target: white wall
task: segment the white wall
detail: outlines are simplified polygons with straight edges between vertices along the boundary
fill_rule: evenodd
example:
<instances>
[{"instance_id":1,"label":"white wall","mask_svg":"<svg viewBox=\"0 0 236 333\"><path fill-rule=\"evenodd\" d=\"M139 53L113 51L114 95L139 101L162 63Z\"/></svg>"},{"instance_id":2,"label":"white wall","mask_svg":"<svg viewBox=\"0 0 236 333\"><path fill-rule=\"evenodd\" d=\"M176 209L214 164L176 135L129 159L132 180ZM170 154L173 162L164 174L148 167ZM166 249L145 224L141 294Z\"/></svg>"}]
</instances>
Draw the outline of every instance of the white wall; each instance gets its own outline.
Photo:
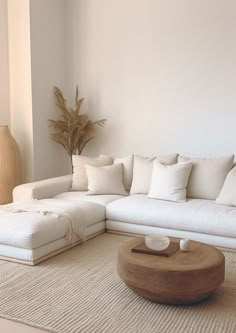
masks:
<instances>
[{"instance_id":1,"label":"white wall","mask_svg":"<svg viewBox=\"0 0 236 333\"><path fill-rule=\"evenodd\" d=\"M9 52L10 102L10 107L11 129L13 135L17 141L21 150L22 166L22 182L32 181L34 177L33 141L32 114L32 101L31 78L31 65L30 42L30 29L29 0L8 0L8 30Z\"/></svg>"},{"instance_id":2,"label":"white wall","mask_svg":"<svg viewBox=\"0 0 236 333\"><path fill-rule=\"evenodd\" d=\"M49 177L67 173L69 169L69 160L64 149L49 139L48 119L57 117L52 89L55 84L62 88L71 103L74 99L75 86L78 82L81 93L86 99L84 110L88 110L93 120L105 117L109 120L104 129L98 129L96 139L90 143L84 153L92 155L96 155L102 152L115 155L122 155L133 153L152 154L174 152L196 155L221 155L235 152L236 133L235 129L236 117L236 22L235 18L236 4L235 0L171 0L11 0L0 0L0 122L11 123L12 132L18 142L22 152L24 176L24 181ZM6 3L8 3L8 31L9 37L7 41L7 26ZM8 91L8 64L9 68L10 88ZM9 93L11 112L9 114Z\"/></svg>"},{"instance_id":3,"label":"white wall","mask_svg":"<svg viewBox=\"0 0 236 333\"><path fill-rule=\"evenodd\" d=\"M9 101L10 103L9 96L9 74L8 51L8 42L7 19L7 0L0 0L0 124L10 124L10 108Z\"/></svg>"},{"instance_id":4,"label":"white wall","mask_svg":"<svg viewBox=\"0 0 236 333\"><path fill-rule=\"evenodd\" d=\"M31 50L32 91L32 96L33 132L35 175L35 181L46 178L65 174L70 172L70 161L64 149L49 138L50 130L48 126L48 119L57 119L59 114L56 110L56 105L53 93L53 88L55 85L64 90L65 72L65 52L68 52L65 48L65 21L64 12L65 14L64 0L30 0L30 22Z\"/></svg>"},{"instance_id":5,"label":"white wall","mask_svg":"<svg viewBox=\"0 0 236 333\"><path fill-rule=\"evenodd\" d=\"M90 154L96 154L100 152L122 155L133 152L151 155L158 153L177 152L194 155L222 155L235 152L236 133L235 129L236 117L236 22L235 18L236 4L235 0L178 0L68 0L66 4L66 68L68 93L72 93L77 82L82 93L87 99L87 108L93 118L107 117L109 121L104 129L99 130L95 141L91 143L86 152Z\"/></svg>"},{"instance_id":6,"label":"white wall","mask_svg":"<svg viewBox=\"0 0 236 333\"><path fill-rule=\"evenodd\" d=\"M59 117L56 112L55 101L53 94L53 86L57 85L63 88L65 80L65 16L64 0L24 0L20 1L16 0L8 0L8 26L10 89L10 110L9 114L12 132L20 146L22 158L23 182L43 179L65 174L71 171L69 159L63 149L49 138L49 134L48 119Z\"/></svg>"}]
</instances>

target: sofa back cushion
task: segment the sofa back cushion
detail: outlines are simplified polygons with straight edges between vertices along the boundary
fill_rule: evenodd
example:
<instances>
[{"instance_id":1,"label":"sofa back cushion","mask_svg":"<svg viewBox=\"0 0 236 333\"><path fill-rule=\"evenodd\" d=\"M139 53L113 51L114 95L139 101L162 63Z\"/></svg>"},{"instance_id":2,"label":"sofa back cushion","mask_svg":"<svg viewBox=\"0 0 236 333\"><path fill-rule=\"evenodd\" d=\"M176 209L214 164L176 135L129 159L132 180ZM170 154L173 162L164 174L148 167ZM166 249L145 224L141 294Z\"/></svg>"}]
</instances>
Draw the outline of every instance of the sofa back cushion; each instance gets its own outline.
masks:
<instances>
[{"instance_id":1,"label":"sofa back cushion","mask_svg":"<svg viewBox=\"0 0 236 333\"><path fill-rule=\"evenodd\" d=\"M127 156L122 158L114 158L113 163L116 164L122 164L123 166L123 181L125 189L129 192L131 187L133 175L133 164L134 156L132 155Z\"/></svg>"},{"instance_id":2,"label":"sofa back cushion","mask_svg":"<svg viewBox=\"0 0 236 333\"><path fill-rule=\"evenodd\" d=\"M78 191L87 191L88 189L88 180L86 172L85 167L86 164L94 166L102 166L111 165L113 162L112 158L108 157L102 157L94 158L78 155L73 155L72 158L73 170L72 185L71 190Z\"/></svg>"},{"instance_id":3,"label":"sofa back cushion","mask_svg":"<svg viewBox=\"0 0 236 333\"><path fill-rule=\"evenodd\" d=\"M115 164L113 165L104 166L98 167L89 165L85 165L85 167L88 179L88 191L87 195L96 195L100 194L102 195L107 194L128 195L124 187L123 180L123 164Z\"/></svg>"},{"instance_id":4,"label":"sofa back cushion","mask_svg":"<svg viewBox=\"0 0 236 333\"><path fill-rule=\"evenodd\" d=\"M153 166L151 185L148 195L149 198L178 202L182 202L186 201L186 189L188 181L192 166L192 162L185 162L179 163L172 165L164 165L159 162L155 159Z\"/></svg>"},{"instance_id":5,"label":"sofa back cushion","mask_svg":"<svg viewBox=\"0 0 236 333\"><path fill-rule=\"evenodd\" d=\"M228 173L231 169L233 165L234 155L229 155L229 156L214 158L191 158L183 156L179 156L178 160L181 162L191 161L193 164L188 183L187 188L187 197L191 198L208 199L215 200L219 194L224 183L226 177Z\"/></svg>"},{"instance_id":6,"label":"sofa back cushion","mask_svg":"<svg viewBox=\"0 0 236 333\"><path fill-rule=\"evenodd\" d=\"M131 187L133 175L133 165L134 155L127 155L129 156L112 158L113 160L113 164L122 164L123 166L123 181L126 191L128 191L129 192ZM109 157L106 155L102 154L98 157Z\"/></svg>"},{"instance_id":7,"label":"sofa back cushion","mask_svg":"<svg viewBox=\"0 0 236 333\"><path fill-rule=\"evenodd\" d=\"M218 197L216 199L216 203L219 204L231 206L236 206L236 166L233 167L233 168L228 174L226 178L220 193Z\"/></svg>"},{"instance_id":8,"label":"sofa back cushion","mask_svg":"<svg viewBox=\"0 0 236 333\"><path fill-rule=\"evenodd\" d=\"M161 163L167 165L175 164L177 161L178 155L176 154L169 154L171 155L166 155L155 157L146 157L138 155L134 155L133 175L132 186L131 184L130 194L142 194L140 193L147 194L149 191L150 187L154 160L157 160Z\"/></svg>"}]
</instances>

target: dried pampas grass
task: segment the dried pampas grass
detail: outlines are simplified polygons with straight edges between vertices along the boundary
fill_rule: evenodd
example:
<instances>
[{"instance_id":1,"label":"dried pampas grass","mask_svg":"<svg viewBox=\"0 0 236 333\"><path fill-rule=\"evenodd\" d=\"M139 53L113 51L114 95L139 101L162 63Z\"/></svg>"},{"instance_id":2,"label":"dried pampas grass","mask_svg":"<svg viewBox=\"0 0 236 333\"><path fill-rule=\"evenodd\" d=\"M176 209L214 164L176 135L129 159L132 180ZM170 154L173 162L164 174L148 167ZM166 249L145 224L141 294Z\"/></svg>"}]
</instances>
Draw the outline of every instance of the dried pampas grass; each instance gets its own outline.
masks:
<instances>
[{"instance_id":1,"label":"dried pampas grass","mask_svg":"<svg viewBox=\"0 0 236 333\"><path fill-rule=\"evenodd\" d=\"M54 93L60 113L60 118L56 120L49 119L49 126L53 128L55 132L51 134L51 139L58 143L62 145L72 160L72 155L76 154L80 155L88 142L94 138L95 128L97 125L102 127L105 125L106 119L102 119L94 122L91 121L86 113L81 114L80 109L84 99L82 98L79 99L79 95L78 86L76 88L75 105L75 109L68 107L65 99L62 92L59 88L55 86L54 89Z\"/></svg>"}]
</instances>

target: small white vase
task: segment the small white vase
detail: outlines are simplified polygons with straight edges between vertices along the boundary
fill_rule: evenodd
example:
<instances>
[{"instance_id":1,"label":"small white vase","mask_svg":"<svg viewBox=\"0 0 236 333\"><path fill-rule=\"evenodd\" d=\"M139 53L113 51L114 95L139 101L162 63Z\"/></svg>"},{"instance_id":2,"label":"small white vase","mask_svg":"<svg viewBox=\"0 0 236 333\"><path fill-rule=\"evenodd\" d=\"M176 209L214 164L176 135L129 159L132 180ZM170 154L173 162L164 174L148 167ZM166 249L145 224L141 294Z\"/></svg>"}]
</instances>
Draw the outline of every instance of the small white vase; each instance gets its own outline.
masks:
<instances>
[{"instance_id":1,"label":"small white vase","mask_svg":"<svg viewBox=\"0 0 236 333\"><path fill-rule=\"evenodd\" d=\"M169 246L170 242L169 238L161 234L154 233L147 236L145 236L145 245L149 248L153 250L160 251L165 249Z\"/></svg>"},{"instance_id":2,"label":"small white vase","mask_svg":"<svg viewBox=\"0 0 236 333\"><path fill-rule=\"evenodd\" d=\"M180 242L180 250L186 252L190 250L190 240L188 239L181 239Z\"/></svg>"}]
</instances>

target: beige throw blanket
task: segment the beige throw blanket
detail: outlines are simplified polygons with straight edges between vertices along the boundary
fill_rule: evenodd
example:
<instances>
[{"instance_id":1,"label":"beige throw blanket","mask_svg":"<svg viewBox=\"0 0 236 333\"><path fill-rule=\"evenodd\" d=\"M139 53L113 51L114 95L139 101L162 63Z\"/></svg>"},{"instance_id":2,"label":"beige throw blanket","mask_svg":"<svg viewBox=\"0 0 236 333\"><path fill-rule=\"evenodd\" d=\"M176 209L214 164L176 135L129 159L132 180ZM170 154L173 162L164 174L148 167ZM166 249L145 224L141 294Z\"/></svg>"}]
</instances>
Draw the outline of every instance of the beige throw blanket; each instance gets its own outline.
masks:
<instances>
[{"instance_id":1,"label":"beige throw blanket","mask_svg":"<svg viewBox=\"0 0 236 333\"><path fill-rule=\"evenodd\" d=\"M68 242L73 242L79 239L85 240L85 236L86 226L84 221L79 221L80 211L79 207L75 204L66 200L56 199L51 198L49 199L36 200L32 200L21 202L15 202L10 204L4 205L0 207L0 214L9 213L18 213L27 212L45 215L53 215L64 223L66 227L66 233L65 237Z\"/></svg>"}]
</instances>

